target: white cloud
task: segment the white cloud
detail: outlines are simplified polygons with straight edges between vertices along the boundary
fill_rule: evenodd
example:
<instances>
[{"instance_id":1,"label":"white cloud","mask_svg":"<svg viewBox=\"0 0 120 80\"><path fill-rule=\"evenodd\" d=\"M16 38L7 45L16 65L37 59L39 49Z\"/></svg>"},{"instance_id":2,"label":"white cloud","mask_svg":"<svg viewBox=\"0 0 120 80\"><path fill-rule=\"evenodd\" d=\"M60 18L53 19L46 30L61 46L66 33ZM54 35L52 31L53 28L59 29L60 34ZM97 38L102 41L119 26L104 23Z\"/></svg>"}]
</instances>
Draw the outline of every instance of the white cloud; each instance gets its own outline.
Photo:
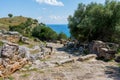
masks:
<instances>
[{"instance_id":1,"label":"white cloud","mask_svg":"<svg viewBox=\"0 0 120 80\"><path fill-rule=\"evenodd\" d=\"M67 18L67 16L64 16L60 15L62 16L58 15L53 15L47 16L43 16L39 15L41 16L37 17L38 21L46 24L67 24L68 23Z\"/></svg>"},{"instance_id":2,"label":"white cloud","mask_svg":"<svg viewBox=\"0 0 120 80\"><path fill-rule=\"evenodd\" d=\"M55 6L64 6L64 5L61 1L55 0L37 0L35 1L41 4L43 3Z\"/></svg>"},{"instance_id":3,"label":"white cloud","mask_svg":"<svg viewBox=\"0 0 120 80\"><path fill-rule=\"evenodd\" d=\"M52 15L48 16L48 18L47 23L52 24L52 23L57 24L66 24L67 22L67 16L63 16L55 15Z\"/></svg>"},{"instance_id":4,"label":"white cloud","mask_svg":"<svg viewBox=\"0 0 120 80\"><path fill-rule=\"evenodd\" d=\"M40 16L36 19L40 20L44 17Z\"/></svg>"},{"instance_id":5,"label":"white cloud","mask_svg":"<svg viewBox=\"0 0 120 80\"><path fill-rule=\"evenodd\" d=\"M61 16L52 15L48 17L53 20L59 20L57 21L61 20L65 20L67 18L63 16Z\"/></svg>"}]
</instances>

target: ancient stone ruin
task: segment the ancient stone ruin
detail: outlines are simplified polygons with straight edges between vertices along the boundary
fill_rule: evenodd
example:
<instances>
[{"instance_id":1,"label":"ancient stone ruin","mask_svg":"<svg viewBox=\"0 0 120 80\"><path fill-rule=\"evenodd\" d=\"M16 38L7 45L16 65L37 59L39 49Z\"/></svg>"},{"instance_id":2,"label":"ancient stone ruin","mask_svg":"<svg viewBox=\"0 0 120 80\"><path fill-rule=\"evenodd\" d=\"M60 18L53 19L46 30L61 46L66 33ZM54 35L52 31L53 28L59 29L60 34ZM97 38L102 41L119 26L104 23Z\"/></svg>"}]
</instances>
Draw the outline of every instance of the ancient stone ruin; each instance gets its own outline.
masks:
<instances>
[{"instance_id":1,"label":"ancient stone ruin","mask_svg":"<svg viewBox=\"0 0 120 80\"><path fill-rule=\"evenodd\" d=\"M117 49L116 50L117 47L116 44L113 44L114 48L116 45L116 47L115 49L111 48L108 43L105 43L101 41L94 41L89 45L90 53L92 53L97 54L98 58L102 58L106 60L110 60L115 58L116 51Z\"/></svg>"},{"instance_id":2,"label":"ancient stone ruin","mask_svg":"<svg viewBox=\"0 0 120 80\"><path fill-rule=\"evenodd\" d=\"M25 51L23 49L19 49L21 48L17 45L12 43L5 43L2 48L0 52L0 76L2 77L6 77L10 74L21 68L26 64L28 59L25 57Z\"/></svg>"},{"instance_id":3,"label":"ancient stone ruin","mask_svg":"<svg viewBox=\"0 0 120 80\"><path fill-rule=\"evenodd\" d=\"M5 31L0 31L0 40L4 40L9 41L14 43L19 42L20 38L20 34L17 32Z\"/></svg>"},{"instance_id":4,"label":"ancient stone ruin","mask_svg":"<svg viewBox=\"0 0 120 80\"><path fill-rule=\"evenodd\" d=\"M21 69L23 66L30 62L30 63L34 63L37 59L38 60L45 58L50 55L52 54L53 50L53 48L47 45L48 46L37 46L34 48L33 49L25 47L26 46L20 46L16 44L9 42L5 41L4 43L3 41L4 45L0 48L0 77L6 77L17 70ZM35 54L34 54L30 51L34 51L35 50L39 50L39 52Z\"/></svg>"},{"instance_id":5,"label":"ancient stone ruin","mask_svg":"<svg viewBox=\"0 0 120 80\"><path fill-rule=\"evenodd\" d=\"M13 43L17 43L21 41L22 42L26 44L29 44L30 42L29 38L22 36L19 32L13 31L0 30L0 40L5 40Z\"/></svg>"}]
</instances>

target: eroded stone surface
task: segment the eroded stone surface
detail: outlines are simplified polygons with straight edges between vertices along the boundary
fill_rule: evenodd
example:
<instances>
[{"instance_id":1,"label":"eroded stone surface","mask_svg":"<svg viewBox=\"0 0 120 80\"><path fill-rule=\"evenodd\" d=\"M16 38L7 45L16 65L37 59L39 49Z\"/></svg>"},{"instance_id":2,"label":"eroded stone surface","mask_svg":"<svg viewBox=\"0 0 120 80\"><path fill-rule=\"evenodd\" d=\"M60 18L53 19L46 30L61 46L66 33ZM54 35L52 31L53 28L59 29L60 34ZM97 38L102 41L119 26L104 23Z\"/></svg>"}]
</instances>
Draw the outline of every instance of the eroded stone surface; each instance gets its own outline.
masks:
<instances>
[{"instance_id":1,"label":"eroded stone surface","mask_svg":"<svg viewBox=\"0 0 120 80\"><path fill-rule=\"evenodd\" d=\"M1 76L0 74L1 77L5 77L17 70L21 68L26 64L27 64L27 58L25 58L25 56L20 55L24 53L25 53L23 49L20 53L19 48L19 46L15 44L8 42L9 43L5 43L2 48L1 51L0 66Z\"/></svg>"},{"instance_id":2,"label":"eroded stone surface","mask_svg":"<svg viewBox=\"0 0 120 80\"><path fill-rule=\"evenodd\" d=\"M119 66L118 68L117 63L113 62L105 62L98 60L92 60L81 62L82 61L77 61L69 63L64 64L59 66L57 65L49 67L48 65L53 64L57 61L57 62L68 59L73 58L78 58L81 56L77 56L77 57L72 55L67 53L66 52L61 50L59 51L56 49L63 47L63 45L54 44L50 43L49 45L54 45L54 49L55 53L48 59L42 61L38 60L34 62L30 68L29 66L29 70L25 72L21 72L15 73L11 76L14 76L15 80L120 80ZM25 77L20 77L26 74L30 74L29 75ZM69 57L70 55L72 56L70 57ZM24 69L28 70L25 68L24 68Z\"/></svg>"}]
</instances>

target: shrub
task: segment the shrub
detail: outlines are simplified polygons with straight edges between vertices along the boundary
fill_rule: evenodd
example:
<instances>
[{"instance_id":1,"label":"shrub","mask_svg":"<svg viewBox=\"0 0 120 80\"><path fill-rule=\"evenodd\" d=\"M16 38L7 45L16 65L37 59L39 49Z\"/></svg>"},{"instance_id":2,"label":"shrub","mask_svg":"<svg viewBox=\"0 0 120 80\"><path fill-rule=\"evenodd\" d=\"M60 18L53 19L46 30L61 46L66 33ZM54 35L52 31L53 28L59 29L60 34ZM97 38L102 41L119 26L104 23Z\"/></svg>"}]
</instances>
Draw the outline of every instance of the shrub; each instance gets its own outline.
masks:
<instances>
[{"instance_id":1,"label":"shrub","mask_svg":"<svg viewBox=\"0 0 120 80\"><path fill-rule=\"evenodd\" d=\"M3 46L3 42L1 40L0 42L0 46Z\"/></svg>"},{"instance_id":2,"label":"shrub","mask_svg":"<svg viewBox=\"0 0 120 80\"><path fill-rule=\"evenodd\" d=\"M32 32L32 36L39 38L41 40L48 40L46 41L52 40L56 40L57 38L57 33L50 28L45 25L41 24L40 25L34 28Z\"/></svg>"},{"instance_id":3,"label":"shrub","mask_svg":"<svg viewBox=\"0 0 120 80\"><path fill-rule=\"evenodd\" d=\"M58 40L63 39L67 39L66 33L65 35L62 31L58 36Z\"/></svg>"}]
</instances>

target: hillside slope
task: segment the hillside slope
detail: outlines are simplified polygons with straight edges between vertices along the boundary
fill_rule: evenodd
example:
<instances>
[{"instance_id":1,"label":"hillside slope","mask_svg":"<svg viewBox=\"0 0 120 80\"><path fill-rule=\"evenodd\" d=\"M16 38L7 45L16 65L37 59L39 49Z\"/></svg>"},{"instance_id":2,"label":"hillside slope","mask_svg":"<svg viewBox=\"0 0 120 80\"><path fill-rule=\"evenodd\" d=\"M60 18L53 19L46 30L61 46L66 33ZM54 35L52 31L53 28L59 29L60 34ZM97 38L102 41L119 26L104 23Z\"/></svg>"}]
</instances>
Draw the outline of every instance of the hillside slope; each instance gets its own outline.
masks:
<instances>
[{"instance_id":1,"label":"hillside slope","mask_svg":"<svg viewBox=\"0 0 120 80\"><path fill-rule=\"evenodd\" d=\"M15 26L20 24L26 22L28 18L27 17L19 16L15 16L11 18L8 17L0 18L0 29L3 29L8 30L9 28L9 26ZM33 20L35 19L30 18Z\"/></svg>"}]
</instances>

